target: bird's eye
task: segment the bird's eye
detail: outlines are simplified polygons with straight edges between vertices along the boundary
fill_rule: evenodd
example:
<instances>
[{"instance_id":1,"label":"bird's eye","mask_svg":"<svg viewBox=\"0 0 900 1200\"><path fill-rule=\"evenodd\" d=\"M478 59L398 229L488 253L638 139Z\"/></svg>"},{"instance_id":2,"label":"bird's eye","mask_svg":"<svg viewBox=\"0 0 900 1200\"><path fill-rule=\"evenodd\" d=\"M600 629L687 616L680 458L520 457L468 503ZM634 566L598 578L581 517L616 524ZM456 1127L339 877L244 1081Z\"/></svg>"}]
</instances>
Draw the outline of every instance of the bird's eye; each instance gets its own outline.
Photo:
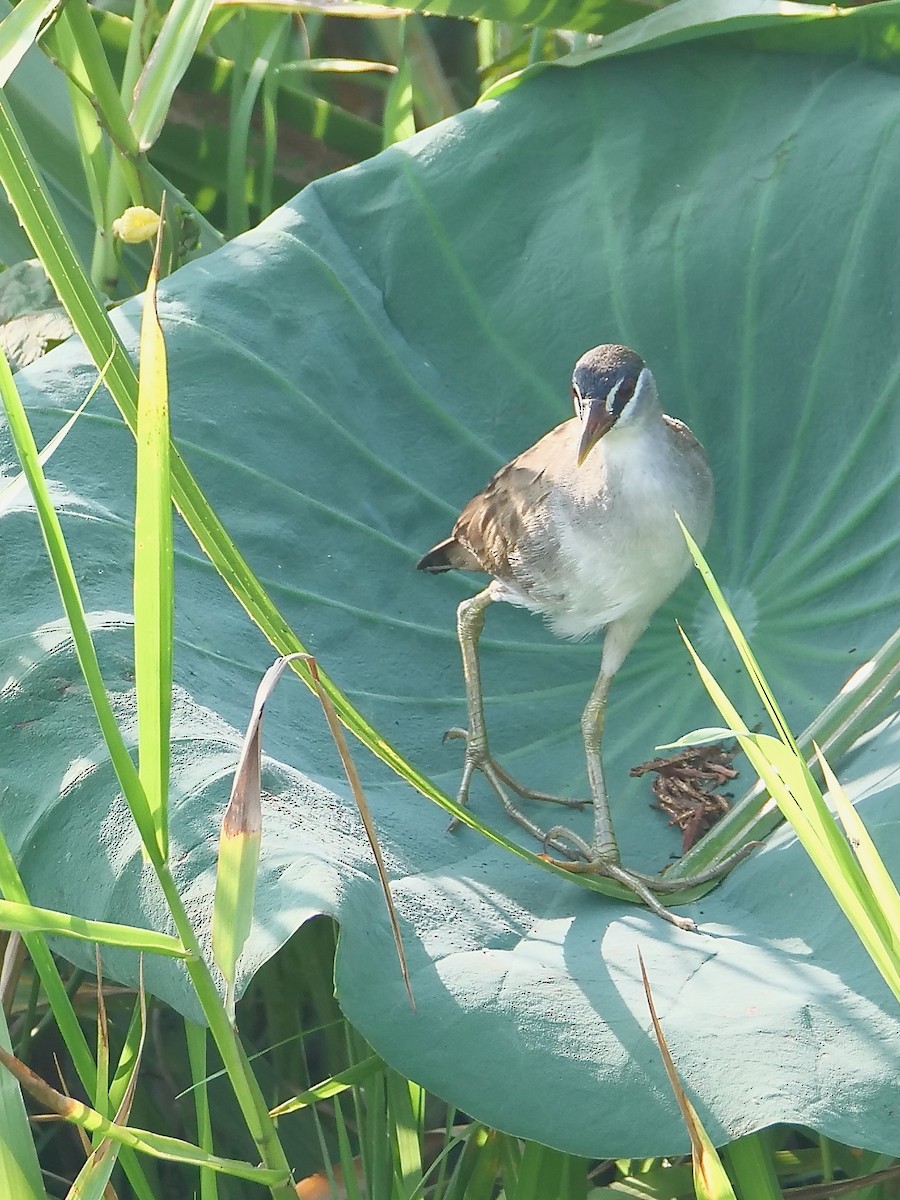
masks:
<instances>
[{"instance_id":1,"label":"bird's eye","mask_svg":"<svg viewBox=\"0 0 900 1200\"><path fill-rule=\"evenodd\" d=\"M637 378L626 376L618 381L607 395L606 404L607 411L616 417L620 416L625 407L632 398L635 392L637 382Z\"/></svg>"}]
</instances>

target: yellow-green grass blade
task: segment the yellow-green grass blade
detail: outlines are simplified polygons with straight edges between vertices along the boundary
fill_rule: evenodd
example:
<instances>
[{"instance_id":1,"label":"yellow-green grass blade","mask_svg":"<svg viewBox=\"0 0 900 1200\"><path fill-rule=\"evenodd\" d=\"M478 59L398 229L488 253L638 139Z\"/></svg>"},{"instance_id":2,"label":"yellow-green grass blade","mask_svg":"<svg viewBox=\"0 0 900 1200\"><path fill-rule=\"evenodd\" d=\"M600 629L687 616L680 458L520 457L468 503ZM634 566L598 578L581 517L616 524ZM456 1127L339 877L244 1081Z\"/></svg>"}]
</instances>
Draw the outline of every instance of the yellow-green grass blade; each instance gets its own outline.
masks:
<instances>
[{"instance_id":1,"label":"yellow-green grass blade","mask_svg":"<svg viewBox=\"0 0 900 1200\"><path fill-rule=\"evenodd\" d=\"M341 1177L346 1195L346 1200L363 1200L360 1188L358 1166L351 1145L347 1122L344 1116L340 1097L336 1095L333 1100L334 1125L337 1136Z\"/></svg>"},{"instance_id":2,"label":"yellow-green grass blade","mask_svg":"<svg viewBox=\"0 0 900 1200\"><path fill-rule=\"evenodd\" d=\"M0 1062L37 1101L64 1119L91 1134L95 1133L152 1157L197 1167L204 1166L213 1171L267 1186L280 1184L283 1180L282 1172L238 1160L209 1155L199 1147L181 1139L138 1128L117 1124L81 1102L54 1089L6 1050L0 1047Z\"/></svg>"},{"instance_id":3,"label":"yellow-green grass blade","mask_svg":"<svg viewBox=\"0 0 900 1200\"><path fill-rule=\"evenodd\" d=\"M498 1132L480 1125L472 1125L465 1136L463 1148L451 1182L450 1196L455 1200L492 1200L496 1193L495 1186L500 1169L500 1149Z\"/></svg>"},{"instance_id":4,"label":"yellow-green grass blade","mask_svg":"<svg viewBox=\"0 0 900 1200\"><path fill-rule=\"evenodd\" d=\"M900 966L893 951L893 937L883 914L874 900L869 886L845 839L841 835L801 755L776 738L750 732L724 692L682 631L682 635L704 685L768 791L794 829L802 844L892 991L900 1000Z\"/></svg>"},{"instance_id":5,"label":"yellow-green grass blade","mask_svg":"<svg viewBox=\"0 0 900 1200\"><path fill-rule=\"evenodd\" d=\"M587 1194L586 1161L575 1156L532 1141L525 1141L519 1167L514 1200L544 1200L551 1195L557 1200L584 1200Z\"/></svg>"},{"instance_id":6,"label":"yellow-green grass blade","mask_svg":"<svg viewBox=\"0 0 900 1200\"><path fill-rule=\"evenodd\" d=\"M273 1117L280 1117L329 1099L363 1082L379 1070L384 1069L384 1062L378 1055L372 1055L335 1074L309 1089L298 1093L293 1097L272 1109L269 1114Z\"/></svg>"},{"instance_id":7,"label":"yellow-green grass blade","mask_svg":"<svg viewBox=\"0 0 900 1200\"><path fill-rule=\"evenodd\" d=\"M13 930L20 933L38 933L69 938L171 957L187 959L192 956L176 937L140 928L86 919L13 901L0 900L0 929Z\"/></svg>"},{"instance_id":8,"label":"yellow-green grass blade","mask_svg":"<svg viewBox=\"0 0 900 1200\"><path fill-rule=\"evenodd\" d=\"M61 6L61 0L22 0L0 23L0 87L4 87L26 52L39 39L42 30Z\"/></svg>"},{"instance_id":9,"label":"yellow-green grass blade","mask_svg":"<svg viewBox=\"0 0 900 1200\"><path fill-rule=\"evenodd\" d=\"M788 724L782 714L744 635L699 547L677 514L675 514L693 559L753 683L780 737L796 751L796 746Z\"/></svg>"},{"instance_id":10,"label":"yellow-green grass blade","mask_svg":"<svg viewBox=\"0 0 900 1200\"><path fill-rule=\"evenodd\" d=\"M0 1078L0 1196L16 1200L45 1200L46 1194L42 1181L41 1171L20 1087L15 1079L3 1072ZM0 1005L0 1047L11 1054L11 1046L5 1013Z\"/></svg>"},{"instance_id":11,"label":"yellow-green grass blade","mask_svg":"<svg viewBox=\"0 0 900 1200\"><path fill-rule=\"evenodd\" d=\"M261 824L257 815L255 829L244 805L230 804L224 816L220 835L212 929L214 959L226 980L225 1006L230 1018L234 1020L234 990L237 962L251 929L261 836Z\"/></svg>"},{"instance_id":12,"label":"yellow-green grass blade","mask_svg":"<svg viewBox=\"0 0 900 1200\"><path fill-rule=\"evenodd\" d=\"M22 937L49 1003L55 1024L71 1057L76 1071L86 1092L93 1095L98 1081L96 1065L80 1022L43 934L22 932ZM30 907L27 894L5 839L0 831L0 892L21 905ZM122 1166L135 1192L136 1200L155 1200L140 1163L132 1150L123 1148L121 1155Z\"/></svg>"},{"instance_id":13,"label":"yellow-green grass blade","mask_svg":"<svg viewBox=\"0 0 900 1200\"><path fill-rule=\"evenodd\" d=\"M737 1200L733 1189L718 1154L681 1082L657 1015L650 985L642 956L638 950L638 957L643 985L657 1042L667 1075L687 1128L691 1142L695 1192L697 1200Z\"/></svg>"},{"instance_id":14,"label":"yellow-green grass blade","mask_svg":"<svg viewBox=\"0 0 900 1200\"><path fill-rule=\"evenodd\" d=\"M797 738L798 745L809 766L816 762L815 746L817 742L832 758L840 758L860 736L872 728L889 711L900 684L900 628L883 643L870 659L859 667L838 693ZM757 780L713 828L666 873L673 878L694 874L737 850L748 838L762 838L776 827L782 818L776 805L767 801L764 786ZM727 729L717 736L729 736Z\"/></svg>"},{"instance_id":15,"label":"yellow-green grass blade","mask_svg":"<svg viewBox=\"0 0 900 1200\"><path fill-rule=\"evenodd\" d=\"M140 344L140 367L138 396L134 584L135 677L139 739L139 771L162 861L168 856L168 795L173 662L174 563L167 366L165 345L156 305L156 293L162 232L160 228L144 302Z\"/></svg>"},{"instance_id":16,"label":"yellow-green grass blade","mask_svg":"<svg viewBox=\"0 0 900 1200\"><path fill-rule=\"evenodd\" d=\"M72 1184L66 1195L66 1200L106 1200L109 1181L116 1162L116 1156L114 1145L108 1138L100 1142L91 1152Z\"/></svg>"},{"instance_id":17,"label":"yellow-green grass blade","mask_svg":"<svg viewBox=\"0 0 900 1200\"><path fill-rule=\"evenodd\" d=\"M383 144L385 148L410 136L416 132L413 104L413 88L411 68L408 56L405 51L405 32L403 42L403 49L396 73L392 79L388 90L383 119Z\"/></svg>"},{"instance_id":18,"label":"yellow-green grass blade","mask_svg":"<svg viewBox=\"0 0 900 1200\"><path fill-rule=\"evenodd\" d=\"M832 800L852 849L870 887L872 896L884 918L886 928L897 954L900 950L898 943L900 936L900 894L863 822L821 751L816 747L818 759L828 793Z\"/></svg>"},{"instance_id":19,"label":"yellow-green grass blade","mask_svg":"<svg viewBox=\"0 0 900 1200\"><path fill-rule=\"evenodd\" d=\"M393 1070L387 1070L386 1075L386 1087L390 1127L395 1153L395 1171L400 1176L403 1196L413 1195L423 1178L422 1143L423 1126L420 1107L418 1103L417 1086Z\"/></svg>"},{"instance_id":20,"label":"yellow-green grass blade","mask_svg":"<svg viewBox=\"0 0 900 1200\"><path fill-rule=\"evenodd\" d=\"M118 1111L129 1089L142 1053L146 1024L146 1006L140 993L133 1008L125 1039L120 1052L116 1070L109 1089L109 1098L111 1109Z\"/></svg>"},{"instance_id":21,"label":"yellow-green grass blade","mask_svg":"<svg viewBox=\"0 0 900 1200\"><path fill-rule=\"evenodd\" d=\"M31 490L42 532L65 611L71 628L75 649L114 768L146 849L156 861L160 861L155 831L141 782L117 724L104 684L73 567L43 471L35 441L6 359L0 355L0 392L15 447Z\"/></svg>"},{"instance_id":22,"label":"yellow-green grass blade","mask_svg":"<svg viewBox=\"0 0 900 1200\"><path fill-rule=\"evenodd\" d=\"M745 752L782 813L791 823L820 873L893 990L900 984L896 958L891 952L894 941L891 927L847 843L841 834L804 759L792 737L780 740L750 733L723 691L682 631L682 635L707 690L719 710L729 721ZM767 683L763 680L764 690L770 694Z\"/></svg>"},{"instance_id":23,"label":"yellow-green grass blade","mask_svg":"<svg viewBox=\"0 0 900 1200\"><path fill-rule=\"evenodd\" d=\"M735 1139L722 1149L722 1155L740 1197L744 1200L783 1200L783 1194L778 1179L766 1132L758 1133Z\"/></svg>"},{"instance_id":24,"label":"yellow-green grass blade","mask_svg":"<svg viewBox=\"0 0 900 1200\"><path fill-rule=\"evenodd\" d=\"M742 749L771 796L792 825L809 853L824 864L827 860L830 866L839 858L842 866L852 873L854 865L845 842L830 835L825 818L831 818L823 804L817 808L814 797L805 794L806 777L799 774L796 760L778 739L753 733L748 729L726 694L700 657L684 632L679 630L699 675L711 698L728 725L729 732L738 739ZM801 792L799 798L791 789L791 783Z\"/></svg>"}]
</instances>

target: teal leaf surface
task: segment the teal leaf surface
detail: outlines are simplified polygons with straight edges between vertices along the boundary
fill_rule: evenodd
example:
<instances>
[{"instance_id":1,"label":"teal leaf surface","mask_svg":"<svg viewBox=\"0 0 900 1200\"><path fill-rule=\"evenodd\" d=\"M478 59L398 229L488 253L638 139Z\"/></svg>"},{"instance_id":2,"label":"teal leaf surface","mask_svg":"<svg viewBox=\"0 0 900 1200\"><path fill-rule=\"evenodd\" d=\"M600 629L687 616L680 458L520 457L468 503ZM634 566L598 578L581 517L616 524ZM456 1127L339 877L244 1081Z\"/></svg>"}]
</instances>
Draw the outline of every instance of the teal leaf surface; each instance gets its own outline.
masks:
<instances>
[{"instance_id":1,"label":"teal leaf surface","mask_svg":"<svg viewBox=\"0 0 900 1200\"><path fill-rule=\"evenodd\" d=\"M584 349L604 340L630 343L652 364L667 410L688 421L709 448L719 503L707 554L793 727L800 730L895 629L897 608L900 242L895 235L900 169L900 98L894 78L870 66L833 59L737 53L711 43L550 73L310 188L251 233L176 274L161 291L175 438L227 528L307 646L383 736L451 795L458 781L460 743L441 746L441 731L465 719L453 611L479 583L465 576L423 577L413 565L497 467L567 415L570 366ZM582 1155L643 1156L686 1150L687 1140L653 1040L636 958L640 946L671 1052L703 1123L717 1144L777 1121L796 1121L851 1144L900 1153L894 1109L900 1052L897 1006L789 832L779 831L720 887L690 907L703 932L682 934L635 906L586 891L464 830L448 835L446 815L359 747L356 753L393 884L418 1009L410 1011L366 841L318 705L303 687L282 686L267 711L264 822L255 922L241 963L243 984L313 913L332 913L342 926L335 981L343 1010L388 1062L485 1122ZM91 917L168 928L78 676L33 515L24 507L0 519L3 580L0 816L34 903ZM171 838L173 869L207 943L217 834L251 698L274 654L181 527L177 543ZM608 773L625 862L658 871L679 852L679 841L629 768L690 729L718 724L676 632L676 616L752 726L762 715L696 575L659 612L614 683L606 739ZM49 466L111 693L133 738L133 673L130 607L134 444L111 404L95 398ZM599 666L598 644L557 642L528 614L499 605L490 611L483 646L487 716L498 758L532 786L585 794L578 717ZM836 765L889 867L900 862L900 725L889 718ZM85 394L95 375L73 343L19 375L41 444ZM147 962L146 987L195 1020L199 1011L178 964ZM472 802L489 823L506 828L486 788L475 786ZM137 966L123 951L103 956L111 975L134 980ZM127 304L116 318L135 345L139 310Z\"/></svg>"}]
</instances>

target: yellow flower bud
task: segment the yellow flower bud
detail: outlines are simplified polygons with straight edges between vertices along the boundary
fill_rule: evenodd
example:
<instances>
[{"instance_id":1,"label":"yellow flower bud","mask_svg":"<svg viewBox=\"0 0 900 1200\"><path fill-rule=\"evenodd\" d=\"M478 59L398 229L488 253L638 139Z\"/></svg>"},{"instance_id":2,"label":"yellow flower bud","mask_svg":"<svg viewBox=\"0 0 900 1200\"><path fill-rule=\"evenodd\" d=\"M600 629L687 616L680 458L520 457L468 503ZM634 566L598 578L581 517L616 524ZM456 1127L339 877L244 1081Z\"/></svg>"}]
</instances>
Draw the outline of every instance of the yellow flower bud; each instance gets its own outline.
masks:
<instances>
[{"instance_id":1,"label":"yellow flower bud","mask_svg":"<svg viewBox=\"0 0 900 1200\"><path fill-rule=\"evenodd\" d=\"M141 243L152 239L158 231L160 219L158 213L144 206L137 206L126 209L123 214L112 223L112 231L114 235L124 242L131 244Z\"/></svg>"}]
</instances>

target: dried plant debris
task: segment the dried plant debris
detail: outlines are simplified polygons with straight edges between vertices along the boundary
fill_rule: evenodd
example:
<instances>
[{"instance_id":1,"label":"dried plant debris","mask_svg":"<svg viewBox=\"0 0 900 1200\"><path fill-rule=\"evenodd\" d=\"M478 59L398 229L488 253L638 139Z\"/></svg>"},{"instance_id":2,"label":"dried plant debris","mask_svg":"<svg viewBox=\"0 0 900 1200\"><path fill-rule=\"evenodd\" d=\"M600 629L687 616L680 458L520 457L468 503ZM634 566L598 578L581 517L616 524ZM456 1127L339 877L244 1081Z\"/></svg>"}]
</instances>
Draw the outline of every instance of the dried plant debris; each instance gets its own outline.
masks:
<instances>
[{"instance_id":1,"label":"dried plant debris","mask_svg":"<svg viewBox=\"0 0 900 1200\"><path fill-rule=\"evenodd\" d=\"M59 304L52 286L38 260L28 260L0 270L0 349L5 353L13 371L28 365L71 335L73 327L65 311Z\"/></svg>"},{"instance_id":2,"label":"dried plant debris","mask_svg":"<svg viewBox=\"0 0 900 1200\"><path fill-rule=\"evenodd\" d=\"M636 778L651 772L655 775L651 785L655 800L651 806L669 815L671 825L676 825L683 831L682 849L685 854L729 809L730 794L715 791L739 775L732 762L739 749L737 743L716 742L711 744L687 748L671 756L655 758L632 768L630 774Z\"/></svg>"}]
</instances>

